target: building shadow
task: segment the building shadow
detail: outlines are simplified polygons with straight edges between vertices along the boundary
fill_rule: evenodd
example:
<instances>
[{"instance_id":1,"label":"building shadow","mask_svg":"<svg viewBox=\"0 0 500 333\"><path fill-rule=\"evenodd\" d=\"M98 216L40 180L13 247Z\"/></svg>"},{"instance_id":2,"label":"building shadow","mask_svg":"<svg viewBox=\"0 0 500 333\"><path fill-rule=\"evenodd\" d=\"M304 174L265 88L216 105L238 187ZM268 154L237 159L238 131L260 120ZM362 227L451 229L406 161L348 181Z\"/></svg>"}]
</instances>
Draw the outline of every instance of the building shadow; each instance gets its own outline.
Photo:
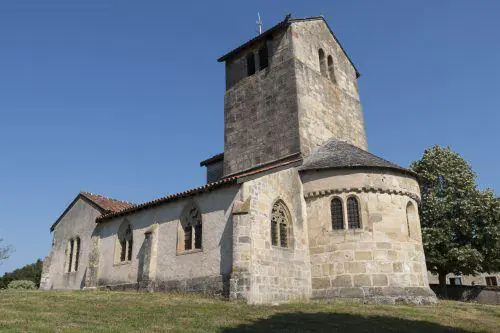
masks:
<instances>
[{"instance_id":1,"label":"building shadow","mask_svg":"<svg viewBox=\"0 0 500 333\"><path fill-rule=\"evenodd\" d=\"M320 333L376 333L380 332L433 333L449 332L460 333L469 333L467 331L424 321L410 320L386 316L364 316L347 314L329 313L302 313L286 313L276 314L266 319L262 319L248 324L243 324L233 328L223 328L220 332L227 333L259 332L294 333L307 333L311 332Z\"/></svg>"}]
</instances>

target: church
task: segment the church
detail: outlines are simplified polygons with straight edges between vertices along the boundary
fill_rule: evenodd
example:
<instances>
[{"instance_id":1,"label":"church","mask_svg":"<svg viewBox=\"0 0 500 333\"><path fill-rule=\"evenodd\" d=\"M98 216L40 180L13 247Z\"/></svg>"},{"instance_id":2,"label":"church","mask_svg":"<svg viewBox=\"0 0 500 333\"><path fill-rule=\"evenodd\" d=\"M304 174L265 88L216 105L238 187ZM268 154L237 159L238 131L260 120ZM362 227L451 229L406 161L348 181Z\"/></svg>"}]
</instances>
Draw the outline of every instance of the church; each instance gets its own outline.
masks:
<instances>
[{"instance_id":1,"label":"church","mask_svg":"<svg viewBox=\"0 0 500 333\"><path fill-rule=\"evenodd\" d=\"M284 20L219 58L225 65L224 124L224 152L200 162L200 166L206 168L207 183L202 186L142 203L135 204L85 192L80 192L50 229L53 237L51 250L44 263L41 288L47 290L83 289L200 292L255 304L268 304L311 299L349 298L388 303L402 302L422 304L436 301L435 295L429 288L418 213L420 190L415 173L368 152L364 121L357 83L360 74L323 17L292 18L289 14Z\"/></svg>"}]
</instances>

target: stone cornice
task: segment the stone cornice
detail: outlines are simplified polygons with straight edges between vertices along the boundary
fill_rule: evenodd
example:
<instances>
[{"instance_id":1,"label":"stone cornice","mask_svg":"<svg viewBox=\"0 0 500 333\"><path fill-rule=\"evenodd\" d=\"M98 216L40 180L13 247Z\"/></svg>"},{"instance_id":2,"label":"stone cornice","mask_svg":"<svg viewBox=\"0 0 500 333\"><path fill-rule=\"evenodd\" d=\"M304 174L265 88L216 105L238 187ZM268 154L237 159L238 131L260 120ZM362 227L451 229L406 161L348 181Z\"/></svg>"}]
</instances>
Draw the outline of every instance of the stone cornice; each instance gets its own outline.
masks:
<instances>
[{"instance_id":1,"label":"stone cornice","mask_svg":"<svg viewBox=\"0 0 500 333\"><path fill-rule=\"evenodd\" d=\"M401 195L406 196L420 203L420 195L411 192L399 190L388 189L372 187L363 187L361 188L348 188L330 189L315 191L311 191L304 194L304 199L309 199L327 196L334 194L351 193L373 193L388 194Z\"/></svg>"}]
</instances>

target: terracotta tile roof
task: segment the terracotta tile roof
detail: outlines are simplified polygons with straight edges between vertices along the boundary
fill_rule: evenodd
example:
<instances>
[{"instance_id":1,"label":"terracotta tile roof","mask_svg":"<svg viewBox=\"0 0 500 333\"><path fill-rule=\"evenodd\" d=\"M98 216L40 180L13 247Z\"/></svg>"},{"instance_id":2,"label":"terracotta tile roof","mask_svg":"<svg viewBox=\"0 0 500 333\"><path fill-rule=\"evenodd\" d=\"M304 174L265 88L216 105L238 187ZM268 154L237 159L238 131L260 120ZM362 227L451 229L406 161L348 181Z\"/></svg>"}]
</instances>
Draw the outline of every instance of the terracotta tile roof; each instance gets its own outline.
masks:
<instances>
[{"instance_id":1,"label":"terracotta tile roof","mask_svg":"<svg viewBox=\"0 0 500 333\"><path fill-rule=\"evenodd\" d=\"M135 212L163 204L172 201L182 198L186 198L199 193L211 191L211 190L227 185L236 184L238 177L229 177L195 188L174 194L169 195L150 201L140 204L129 207L117 212L110 212L97 217L96 221L97 223L103 221L108 220L114 217L126 215Z\"/></svg>"},{"instance_id":2,"label":"terracotta tile roof","mask_svg":"<svg viewBox=\"0 0 500 333\"><path fill-rule=\"evenodd\" d=\"M51 226L50 231L52 232L60 221L79 199L83 199L94 207L102 213L100 214L107 214L113 212L117 212L130 207L134 206L134 204L129 202L122 201L87 192L81 191L60 216Z\"/></svg>"},{"instance_id":3,"label":"terracotta tile roof","mask_svg":"<svg viewBox=\"0 0 500 333\"><path fill-rule=\"evenodd\" d=\"M134 204L129 202L122 201L102 196L102 195L85 192L81 191L80 194L93 202L107 212L117 212L130 207L134 206Z\"/></svg>"},{"instance_id":4,"label":"terracotta tile roof","mask_svg":"<svg viewBox=\"0 0 500 333\"><path fill-rule=\"evenodd\" d=\"M96 223L102 222L115 217L127 215L142 210L157 206L183 198L186 198L204 192L208 192L221 187L245 182L248 176L249 177L281 167L291 167L296 166L296 163L303 161L299 153L297 153L261 166L250 170L244 171L236 175L227 177L205 185L174 194L173 194L140 204L134 205L117 212L111 212L102 215L96 218Z\"/></svg>"}]
</instances>

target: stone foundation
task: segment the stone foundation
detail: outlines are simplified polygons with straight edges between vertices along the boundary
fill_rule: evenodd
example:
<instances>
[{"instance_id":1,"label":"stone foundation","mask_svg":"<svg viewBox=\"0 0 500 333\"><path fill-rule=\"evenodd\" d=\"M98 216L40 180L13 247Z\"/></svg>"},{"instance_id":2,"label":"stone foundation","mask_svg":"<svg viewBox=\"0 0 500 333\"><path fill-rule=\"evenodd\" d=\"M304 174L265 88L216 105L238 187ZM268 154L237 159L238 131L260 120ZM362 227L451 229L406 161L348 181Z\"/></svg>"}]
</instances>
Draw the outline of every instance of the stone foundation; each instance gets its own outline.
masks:
<instances>
[{"instance_id":1,"label":"stone foundation","mask_svg":"<svg viewBox=\"0 0 500 333\"><path fill-rule=\"evenodd\" d=\"M124 291L158 292L170 292L174 291L181 292L194 292L217 296L229 297L229 276L211 276L188 279L163 281L142 281L138 283L108 284L101 282L97 290Z\"/></svg>"}]
</instances>

